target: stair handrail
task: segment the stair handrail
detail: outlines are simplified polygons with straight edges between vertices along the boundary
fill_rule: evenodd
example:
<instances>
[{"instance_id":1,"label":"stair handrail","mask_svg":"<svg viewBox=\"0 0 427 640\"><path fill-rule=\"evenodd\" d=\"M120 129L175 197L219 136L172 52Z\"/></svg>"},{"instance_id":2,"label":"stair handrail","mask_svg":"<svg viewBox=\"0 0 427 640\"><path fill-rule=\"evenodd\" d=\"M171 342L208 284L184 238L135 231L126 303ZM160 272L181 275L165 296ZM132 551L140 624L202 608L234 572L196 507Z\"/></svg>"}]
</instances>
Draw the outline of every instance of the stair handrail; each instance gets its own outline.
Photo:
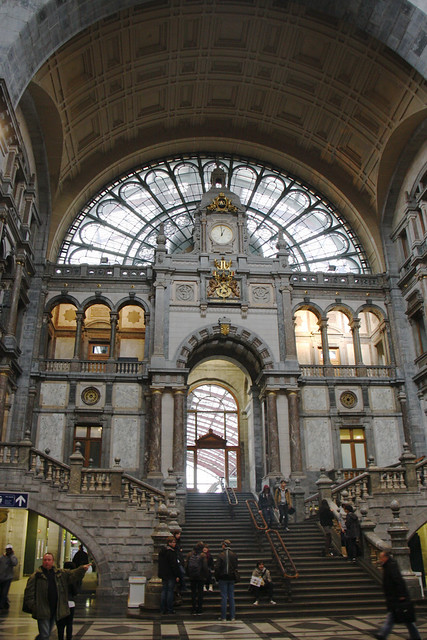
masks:
<instances>
[{"instance_id":1,"label":"stair handrail","mask_svg":"<svg viewBox=\"0 0 427 640\"><path fill-rule=\"evenodd\" d=\"M284 579L295 579L299 577L299 575L295 565L291 557L283 539L279 531L275 529L267 529L265 533L270 546L281 572ZM283 565L282 559L280 555L277 550L276 546L273 541L272 536L277 538L277 542L279 546L286 556L293 571L293 573L288 573L286 566Z\"/></svg>"},{"instance_id":2,"label":"stair handrail","mask_svg":"<svg viewBox=\"0 0 427 640\"><path fill-rule=\"evenodd\" d=\"M259 509L258 502L254 499L246 499L246 505L251 516L252 522L256 530L260 532L264 532L268 529L268 525ZM262 526L259 525L257 519L262 521Z\"/></svg>"},{"instance_id":3,"label":"stair handrail","mask_svg":"<svg viewBox=\"0 0 427 640\"><path fill-rule=\"evenodd\" d=\"M238 499L235 492L234 488L229 486L226 481L224 477L221 477L220 480L222 489L222 493L226 496L229 506L232 507L236 506L238 503Z\"/></svg>"}]
</instances>

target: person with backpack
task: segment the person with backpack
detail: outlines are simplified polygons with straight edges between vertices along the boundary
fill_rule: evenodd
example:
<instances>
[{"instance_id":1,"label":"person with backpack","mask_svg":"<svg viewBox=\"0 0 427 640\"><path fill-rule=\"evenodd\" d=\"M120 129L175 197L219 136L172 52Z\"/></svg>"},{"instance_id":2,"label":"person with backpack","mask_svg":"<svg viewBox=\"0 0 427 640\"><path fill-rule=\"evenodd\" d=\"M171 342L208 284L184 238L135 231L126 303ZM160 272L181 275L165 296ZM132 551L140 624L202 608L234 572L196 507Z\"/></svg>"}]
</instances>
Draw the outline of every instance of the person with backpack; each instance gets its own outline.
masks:
<instances>
[{"instance_id":1,"label":"person with backpack","mask_svg":"<svg viewBox=\"0 0 427 640\"><path fill-rule=\"evenodd\" d=\"M203 612L203 587L209 574L207 559L206 555L203 551L204 543L200 541L196 544L191 552L187 555L186 562L186 572L190 581L191 593L192 609L191 611L192 615L201 615Z\"/></svg>"},{"instance_id":2,"label":"person with backpack","mask_svg":"<svg viewBox=\"0 0 427 640\"><path fill-rule=\"evenodd\" d=\"M346 513L345 524L346 531L345 532L345 536L348 559L355 563L357 558L358 552L357 540L360 535L360 527L358 518L354 511L353 507L349 504L345 504L343 507Z\"/></svg>"}]
</instances>

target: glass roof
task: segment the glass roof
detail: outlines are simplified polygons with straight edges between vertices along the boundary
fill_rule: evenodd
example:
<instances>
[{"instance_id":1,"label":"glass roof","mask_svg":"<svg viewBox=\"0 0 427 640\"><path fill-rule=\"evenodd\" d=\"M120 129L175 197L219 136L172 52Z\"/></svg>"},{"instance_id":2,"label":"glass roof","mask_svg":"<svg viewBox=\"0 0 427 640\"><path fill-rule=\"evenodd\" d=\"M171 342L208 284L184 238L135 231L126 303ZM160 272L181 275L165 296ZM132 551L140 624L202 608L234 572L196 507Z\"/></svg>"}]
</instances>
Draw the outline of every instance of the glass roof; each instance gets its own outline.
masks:
<instances>
[{"instance_id":1,"label":"glass roof","mask_svg":"<svg viewBox=\"0 0 427 640\"><path fill-rule=\"evenodd\" d=\"M290 267L297 271L328 271L370 273L365 253L352 229L339 212L323 196L294 176L259 162L231 155L204 154L200 153L160 160L136 169L109 184L79 212L65 236L58 258L59 263L114 264L140 266L149 264L153 261L159 225L164 224L169 253L191 251L194 213L204 193L210 189L212 171L218 166L227 173L229 189L238 195L247 212L247 223L251 251L266 258L275 257L280 229L288 246Z\"/></svg>"}]
</instances>

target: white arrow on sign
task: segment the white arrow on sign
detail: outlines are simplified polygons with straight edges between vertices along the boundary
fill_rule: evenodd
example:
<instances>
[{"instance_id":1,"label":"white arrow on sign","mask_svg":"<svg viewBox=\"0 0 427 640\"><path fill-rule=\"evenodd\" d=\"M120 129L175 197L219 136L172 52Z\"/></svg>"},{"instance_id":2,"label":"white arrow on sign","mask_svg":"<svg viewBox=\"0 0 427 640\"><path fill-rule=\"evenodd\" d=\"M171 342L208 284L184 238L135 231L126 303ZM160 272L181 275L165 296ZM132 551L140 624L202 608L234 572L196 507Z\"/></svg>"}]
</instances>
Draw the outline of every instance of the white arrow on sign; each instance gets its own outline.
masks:
<instances>
[{"instance_id":1,"label":"white arrow on sign","mask_svg":"<svg viewBox=\"0 0 427 640\"><path fill-rule=\"evenodd\" d=\"M26 503L26 498L24 496L20 495L16 500L16 504L17 502L21 508L22 506L22 505Z\"/></svg>"}]
</instances>

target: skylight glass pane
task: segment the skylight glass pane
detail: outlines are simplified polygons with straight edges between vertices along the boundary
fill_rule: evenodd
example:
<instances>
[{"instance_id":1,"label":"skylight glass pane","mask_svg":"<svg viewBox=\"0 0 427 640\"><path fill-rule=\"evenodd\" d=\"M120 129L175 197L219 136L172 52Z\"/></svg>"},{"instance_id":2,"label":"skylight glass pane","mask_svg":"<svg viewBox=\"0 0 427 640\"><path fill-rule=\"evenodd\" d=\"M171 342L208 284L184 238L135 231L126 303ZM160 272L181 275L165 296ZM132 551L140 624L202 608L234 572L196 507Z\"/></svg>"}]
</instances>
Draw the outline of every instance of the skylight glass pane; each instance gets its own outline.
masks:
<instances>
[{"instance_id":1,"label":"skylight glass pane","mask_svg":"<svg viewBox=\"0 0 427 640\"><path fill-rule=\"evenodd\" d=\"M79 213L65 234L58 258L59 263L78 263L99 264L101 260L124 265L146 265L153 261L160 223L164 223L168 252L175 253L192 250L193 242L194 212L205 191L209 189L212 171L218 167L225 171L232 191L236 193L247 210L247 222L250 252L268 258L276 257L278 236L280 229L290 252L289 263L293 269L301 271L327 271L331 265L337 271L370 272L366 256L354 232L339 213L319 194L296 177L288 175L273 167L268 167L256 161L226 155L220 156L200 153L153 162L132 171L104 187Z\"/></svg>"}]
</instances>

